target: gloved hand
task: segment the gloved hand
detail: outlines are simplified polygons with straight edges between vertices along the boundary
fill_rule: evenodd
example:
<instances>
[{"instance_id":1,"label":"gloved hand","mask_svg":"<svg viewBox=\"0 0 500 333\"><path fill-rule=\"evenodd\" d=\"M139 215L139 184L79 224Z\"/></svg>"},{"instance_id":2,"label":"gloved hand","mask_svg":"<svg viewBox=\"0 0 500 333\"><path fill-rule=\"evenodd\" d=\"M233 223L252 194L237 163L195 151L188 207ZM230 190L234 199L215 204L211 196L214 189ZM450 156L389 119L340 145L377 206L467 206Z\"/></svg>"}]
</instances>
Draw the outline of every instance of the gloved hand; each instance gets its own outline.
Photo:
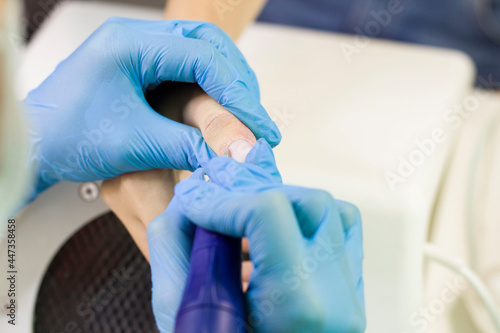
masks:
<instances>
[{"instance_id":1,"label":"gloved hand","mask_svg":"<svg viewBox=\"0 0 500 333\"><path fill-rule=\"evenodd\" d=\"M189 21L147 21L118 18L109 19L95 32L36 89L29 93L24 103L25 112L31 126L29 131L32 142L30 162L36 165L39 172L37 187L34 191L34 195L61 180L86 181L107 179L127 172L157 168L167 168L193 170L215 155L204 142L199 130L173 121L161 116L152 110L145 100L144 93L164 81L196 82L212 97L249 127L257 137L266 138L273 146L280 142L280 133L259 102L259 92L256 78L241 54L228 36L212 24Z\"/></svg>"},{"instance_id":2,"label":"gloved hand","mask_svg":"<svg viewBox=\"0 0 500 333\"><path fill-rule=\"evenodd\" d=\"M172 332L187 276L194 224L219 233L236 237L248 237L250 245L250 257L255 267L250 278L250 284L247 292L249 332L363 332L365 327L365 316L362 273L362 233L359 212L353 205L334 199L323 191L281 185L279 174L275 167L272 150L263 140L259 140L249 154L244 165L227 158L214 158L202 169L197 170L189 180L185 180L176 185L174 198L164 213L153 220L147 229L153 284L153 310L161 332ZM211 178L212 184L202 180L204 172Z\"/></svg>"}]
</instances>

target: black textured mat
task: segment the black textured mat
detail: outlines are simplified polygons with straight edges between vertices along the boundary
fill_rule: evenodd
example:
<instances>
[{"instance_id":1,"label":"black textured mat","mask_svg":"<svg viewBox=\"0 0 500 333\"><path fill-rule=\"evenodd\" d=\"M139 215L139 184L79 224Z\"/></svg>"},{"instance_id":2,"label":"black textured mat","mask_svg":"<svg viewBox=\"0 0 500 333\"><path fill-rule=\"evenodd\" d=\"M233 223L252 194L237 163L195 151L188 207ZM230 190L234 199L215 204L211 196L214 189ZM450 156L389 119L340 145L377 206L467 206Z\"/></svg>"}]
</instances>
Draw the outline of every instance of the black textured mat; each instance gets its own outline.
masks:
<instances>
[{"instance_id":1,"label":"black textured mat","mask_svg":"<svg viewBox=\"0 0 500 333\"><path fill-rule=\"evenodd\" d=\"M151 305L151 281L149 264L144 258L126 230L113 213L107 213L84 226L63 245L46 272L39 290L35 310L34 333L82 332L117 333L157 332Z\"/></svg>"}]
</instances>

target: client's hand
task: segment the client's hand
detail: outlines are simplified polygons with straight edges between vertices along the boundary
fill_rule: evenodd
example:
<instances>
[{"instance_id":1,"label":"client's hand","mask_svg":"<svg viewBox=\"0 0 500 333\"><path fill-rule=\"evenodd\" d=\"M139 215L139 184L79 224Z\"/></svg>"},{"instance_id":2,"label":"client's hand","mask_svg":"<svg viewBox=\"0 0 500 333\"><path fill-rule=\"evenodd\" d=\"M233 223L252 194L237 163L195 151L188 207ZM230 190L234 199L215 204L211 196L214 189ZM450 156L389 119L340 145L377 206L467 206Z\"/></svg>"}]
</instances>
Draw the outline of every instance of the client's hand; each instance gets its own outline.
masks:
<instances>
[{"instance_id":1,"label":"client's hand","mask_svg":"<svg viewBox=\"0 0 500 333\"><path fill-rule=\"evenodd\" d=\"M248 321L251 332L363 332L365 327L362 269L362 233L360 216L355 206L334 199L324 191L282 185L274 161L271 148L261 139L248 154L247 163L241 164L227 158L214 158L202 169L197 170L188 180L181 181L175 188L175 196L166 211L151 222L147 232L151 262L153 286L153 308L158 326L162 332L172 332L177 311L180 303L187 277L194 227L193 223L201 227L223 234L235 237L248 237L250 244L250 257L255 267L250 278L250 283L246 296L248 308ZM211 178L211 183L202 180L205 172Z\"/></svg>"},{"instance_id":2,"label":"client's hand","mask_svg":"<svg viewBox=\"0 0 500 333\"><path fill-rule=\"evenodd\" d=\"M165 210L173 195L173 187L180 179L188 177L190 173L167 169L157 169L148 171L130 173L102 182L101 194L104 200L125 226L143 254L149 260L146 237L146 229L150 221ZM243 161L246 155L255 142L255 138L252 132L237 118L200 89L190 88L190 98L187 104L182 109L182 118L186 124L199 129L208 146L214 150L218 155L223 155L226 149L233 158L239 161ZM251 266L244 263L244 277L248 277ZM244 244L244 251L246 251L246 241Z\"/></svg>"}]
</instances>

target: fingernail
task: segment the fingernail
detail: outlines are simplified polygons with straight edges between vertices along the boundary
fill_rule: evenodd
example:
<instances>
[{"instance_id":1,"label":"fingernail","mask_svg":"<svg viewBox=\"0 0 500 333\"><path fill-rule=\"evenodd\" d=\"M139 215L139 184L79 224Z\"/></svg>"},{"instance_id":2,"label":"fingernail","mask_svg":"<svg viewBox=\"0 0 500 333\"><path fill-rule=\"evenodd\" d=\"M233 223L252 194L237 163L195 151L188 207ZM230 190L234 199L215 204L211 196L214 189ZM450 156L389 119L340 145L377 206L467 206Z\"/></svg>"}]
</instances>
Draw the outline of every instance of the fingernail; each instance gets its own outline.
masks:
<instances>
[{"instance_id":1,"label":"fingernail","mask_svg":"<svg viewBox=\"0 0 500 333\"><path fill-rule=\"evenodd\" d=\"M240 139L233 142L229 145L227 150L229 157L230 157L239 162L244 162L248 153L251 149L252 147L250 143L244 140Z\"/></svg>"}]
</instances>

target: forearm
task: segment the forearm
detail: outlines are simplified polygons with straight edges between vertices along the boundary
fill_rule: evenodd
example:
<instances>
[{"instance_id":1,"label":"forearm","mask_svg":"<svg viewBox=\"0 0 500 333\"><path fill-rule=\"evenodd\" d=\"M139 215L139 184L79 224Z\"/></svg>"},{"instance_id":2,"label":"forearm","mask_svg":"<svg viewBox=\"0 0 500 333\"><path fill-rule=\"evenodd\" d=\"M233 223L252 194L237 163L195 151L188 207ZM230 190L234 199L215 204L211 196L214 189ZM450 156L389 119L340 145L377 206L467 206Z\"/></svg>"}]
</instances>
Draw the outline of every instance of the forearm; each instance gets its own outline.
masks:
<instances>
[{"instance_id":1,"label":"forearm","mask_svg":"<svg viewBox=\"0 0 500 333\"><path fill-rule=\"evenodd\" d=\"M210 22L215 24L225 31L235 41L247 25L254 21L268 0L174 0L167 0L164 15L165 19L181 19L205 21Z\"/></svg>"}]
</instances>

